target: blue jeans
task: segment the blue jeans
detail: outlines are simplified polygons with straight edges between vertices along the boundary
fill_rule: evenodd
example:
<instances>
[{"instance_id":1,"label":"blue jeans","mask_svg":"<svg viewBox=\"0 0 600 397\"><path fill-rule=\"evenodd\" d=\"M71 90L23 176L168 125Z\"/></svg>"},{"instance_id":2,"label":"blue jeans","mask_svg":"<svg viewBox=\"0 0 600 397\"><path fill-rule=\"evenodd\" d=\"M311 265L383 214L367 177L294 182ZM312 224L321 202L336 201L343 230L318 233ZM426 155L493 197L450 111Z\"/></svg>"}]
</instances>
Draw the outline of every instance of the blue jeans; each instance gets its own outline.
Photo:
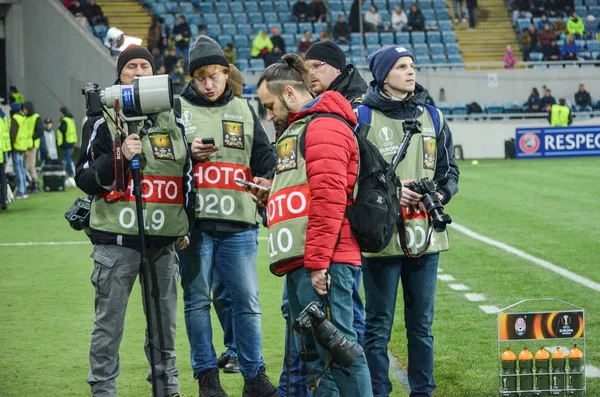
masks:
<instances>
[{"instance_id":1,"label":"blue jeans","mask_svg":"<svg viewBox=\"0 0 600 397\"><path fill-rule=\"evenodd\" d=\"M188 70L188 62L189 50L189 46L187 47L183 47L181 48L176 46L176 58L179 59L183 54L184 60L184 64L180 66L182 66L185 72Z\"/></svg>"},{"instance_id":2,"label":"blue jeans","mask_svg":"<svg viewBox=\"0 0 600 397\"><path fill-rule=\"evenodd\" d=\"M258 245L258 227L247 231L233 233L223 232L205 233L195 229L192 233L190 244L181 257L181 280L184 293L184 307L186 327L191 350L190 355L195 379L201 372L217 367L216 355L212 342L212 328L210 316L211 292L213 270L217 273L220 280L230 294L234 329L243 330L233 335L237 349L240 371L245 379L255 378L260 367L265 365L261 352L262 348L261 318L256 267L256 257Z\"/></svg>"},{"instance_id":3,"label":"blue jeans","mask_svg":"<svg viewBox=\"0 0 600 397\"><path fill-rule=\"evenodd\" d=\"M26 179L26 175L24 159L24 152L13 151L13 166L17 182L17 194L22 195L27 193Z\"/></svg>"},{"instance_id":4,"label":"blue jeans","mask_svg":"<svg viewBox=\"0 0 600 397\"><path fill-rule=\"evenodd\" d=\"M331 311L331 321L344 336L353 342L357 342L357 336L353 326L352 292L354 280L358 268L347 264L333 263L328 270L331 278L329 300ZM342 368L339 364L334 364L327 369L317 389L313 394L317 397L336 395L332 393L338 389L340 396L349 397L372 397L369 372L364 353L348 368ZM302 268L287 275L287 289L290 314L294 320L302 310L313 301L321 301L321 297L317 294L312 285L309 272ZM296 335L296 349L305 355L308 373L315 375L320 373L323 369L327 359L326 349L312 335Z\"/></svg>"},{"instance_id":5,"label":"blue jeans","mask_svg":"<svg viewBox=\"0 0 600 397\"><path fill-rule=\"evenodd\" d=\"M408 347L408 380L411 390L410 397L431 397L433 391L436 387L433 375L434 342L431 328L433 323L435 294L439 254L435 253L414 259L402 257L380 258L365 258L363 271L366 302L365 352L370 370L373 392L376 397L383 396L387 397L392 391L392 385L389 379L389 361L387 353L387 347L390 340L399 282L402 282L404 305L404 318Z\"/></svg>"},{"instance_id":6,"label":"blue jeans","mask_svg":"<svg viewBox=\"0 0 600 397\"><path fill-rule=\"evenodd\" d=\"M464 0L452 0L454 12L454 15L455 19L462 19L465 17L464 6Z\"/></svg>"},{"instance_id":7,"label":"blue jeans","mask_svg":"<svg viewBox=\"0 0 600 397\"><path fill-rule=\"evenodd\" d=\"M475 14L475 8L469 7L468 8L469 24L469 28L474 28L476 27Z\"/></svg>"},{"instance_id":8,"label":"blue jeans","mask_svg":"<svg viewBox=\"0 0 600 397\"><path fill-rule=\"evenodd\" d=\"M218 277L218 273L214 270L213 275L212 287L213 305L224 334L224 339L223 343L226 348L226 352L230 357L237 358L237 354L235 346L231 303L231 299L225 287Z\"/></svg>"},{"instance_id":9,"label":"blue jeans","mask_svg":"<svg viewBox=\"0 0 600 397\"><path fill-rule=\"evenodd\" d=\"M71 148L64 148L63 151L63 163L65 166L67 173L69 177L73 177L74 175L74 171L72 159L72 153L73 149Z\"/></svg>"}]
</instances>

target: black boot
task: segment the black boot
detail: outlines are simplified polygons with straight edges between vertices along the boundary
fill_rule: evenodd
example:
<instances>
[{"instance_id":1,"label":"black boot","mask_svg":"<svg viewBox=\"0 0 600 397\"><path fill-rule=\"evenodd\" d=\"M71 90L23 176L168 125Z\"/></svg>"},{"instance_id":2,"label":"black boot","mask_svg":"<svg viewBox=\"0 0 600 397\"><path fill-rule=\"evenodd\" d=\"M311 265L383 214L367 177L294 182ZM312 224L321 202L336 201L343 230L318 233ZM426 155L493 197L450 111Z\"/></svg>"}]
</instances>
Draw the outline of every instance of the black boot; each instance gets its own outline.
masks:
<instances>
[{"instance_id":1,"label":"black boot","mask_svg":"<svg viewBox=\"0 0 600 397\"><path fill-rule=\"evenodd\" d=\"M219 376L219 372L218 368L211 368L199 374L198 378L197 378L199 386L199 397L229 397L228 395L221 386Z\"/></svg>"},{"instance_id":2,"label":"black boot","mask_svg":"<svg viewBox=\"0 0 600 397\"><path fill-rule=\"evenodd\" d=\"M266 374L266 370L264 366L259 368L259 370L255 378L251 379L245 379L244 384L243 393L243 397L271 397L276 396L277 389L269 380Z\"/></svg>"},{"instance_id":3,"label":"black boot","mask_svg":"<svg viewBox=\"0 0 600 397\"><path fill-rule=\"evenodd\" d=\"M31 194L36 194L40 193L39 187L38 186L38 182L36 181L32 181L31 184Z\"/></svg>"}]
</instances>

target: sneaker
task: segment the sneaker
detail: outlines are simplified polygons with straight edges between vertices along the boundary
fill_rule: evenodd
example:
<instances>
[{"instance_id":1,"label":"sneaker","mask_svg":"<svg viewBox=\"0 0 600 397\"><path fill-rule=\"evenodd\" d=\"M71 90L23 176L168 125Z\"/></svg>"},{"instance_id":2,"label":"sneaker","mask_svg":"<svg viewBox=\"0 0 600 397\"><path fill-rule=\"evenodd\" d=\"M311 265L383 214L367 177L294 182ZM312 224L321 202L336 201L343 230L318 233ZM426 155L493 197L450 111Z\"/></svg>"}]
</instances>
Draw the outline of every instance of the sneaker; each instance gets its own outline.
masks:
<instances>
[{"instance_id":1,"label":"sneaker","mask_svg":"<svg viewBox=\"0 0 600 397\"><path fill-rule=\"evenodd\" d=\"M224 368L226 364L230 361L230 355L225 352L221 354L221 355L217 360L217 367L220 368Z\"/></svg>"},{"instance_id":2,"label":"sneaker","mask_svg":"<svg viewBox=\"0 0 600 397\"><path fill-rule=\"evenodd\" d=\"M224 368L224 373L239 373L240 371L239 367L238 358L236 357L231 357L227 363L223 368Z\"/></svg>"},{"instance_id":3,"label":"sneaker","mask_svg":"<svg viewBox=\"0 0 600 397\"><path fill-rule=\"evenodd\" d=\"M455 23L459 23L459 19L455 17L454 20Z\"/></svg>"},{"instance_id":4,"label":"sneaker","mask_svg":"<svg viewBox=\"0 0 600 397\"><path fill-rule=\"evenodd\" d=\"M465 19L464 17L462 20L463 23L466 23L467 21L466 17Z\"/></svg>"},{"instance_id":5,"label":"sneaker","mask_svg":"<svg viewBox=\"0 0 600 397\"><path fill-rule=\"evenodd\" d=\"M199 374L198 378L199 390L199 397L230 397L224 390L221 386L219 376L219 372L218 368L211 368Z\"/></svg>"},{"instance_id":6,"label":"sneaker","mask_svg":"<svg viewBox=\"0 0 600 397\"><path fill-rule=\"evenodd\" d=\"M269 380L266 374L266 370L264 366L261 366L255 378L251 379L244 379L243 397L272 397L276 396L277 389Z\"/></svg>"},{"instance_id":7,"label":"sneaker","mask_svg":"<svg viewBox=\"0 0 600 397\"><path fill-rule=\"evenodd\" d=\"M172 394L171 394L166 397L187 397L182 393L178 393L180 392Z\"/></svg>"},{"instance_id":8,"label":"sneaker","mask_svg":"<svg viewBox=\"0 0 600 397\"><path fill-rule=\"evenodd\" d=\"M18 194L14 197L18 200L23 199L27 199L28 197L28 195L26 194Z\"/></svg>"}]
</instances>

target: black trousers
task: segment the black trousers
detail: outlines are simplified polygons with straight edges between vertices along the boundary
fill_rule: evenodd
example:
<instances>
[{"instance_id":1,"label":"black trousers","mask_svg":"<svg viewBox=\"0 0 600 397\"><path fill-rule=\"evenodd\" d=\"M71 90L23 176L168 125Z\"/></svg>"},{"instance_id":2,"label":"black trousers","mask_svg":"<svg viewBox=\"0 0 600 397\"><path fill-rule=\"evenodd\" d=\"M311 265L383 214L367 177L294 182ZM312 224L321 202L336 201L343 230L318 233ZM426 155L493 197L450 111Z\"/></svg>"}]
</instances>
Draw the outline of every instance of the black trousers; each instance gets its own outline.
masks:
<instances>
[{"instance_id":1,"label":"black trousers","mask_svg":"<svg viewBox=\"0 0 600 397\"><path fill-rule=\"evenodd\" d=\"M4 156L4 160L0 165L0 206L6 206L8 200L7 195L7 183L8 183L6 175L6 171L7 155L4 153L0 153L0 156Z\"/></svg>"}]
</instances>

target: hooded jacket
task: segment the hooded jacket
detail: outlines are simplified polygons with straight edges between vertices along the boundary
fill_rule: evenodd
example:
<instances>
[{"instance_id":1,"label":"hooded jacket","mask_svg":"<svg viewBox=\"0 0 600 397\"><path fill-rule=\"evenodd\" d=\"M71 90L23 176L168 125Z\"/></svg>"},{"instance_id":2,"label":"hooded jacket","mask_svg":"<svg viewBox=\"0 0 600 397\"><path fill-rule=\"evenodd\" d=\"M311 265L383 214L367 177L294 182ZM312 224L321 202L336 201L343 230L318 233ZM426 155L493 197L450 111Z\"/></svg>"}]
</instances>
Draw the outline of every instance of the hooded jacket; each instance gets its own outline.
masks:
<instances>
[{"instance_id":1,"label":"hooded jacket","mask_svg":"<svg viewBox=\"0 0 600 397\"><path fill-rule=\"evenodd\" d=\"M345 99L351 103L353 108L357 107L359 103L353 103L352 101L363 96L366 92L368 87L367 84L353 64L349 64L335 80L332 82L327 90L336 91L343 95Z\"/></svg>"},{"instance_id":2,"label":"hooded jacket","mask_svg":"<svg viewBox=\"0 0 600 397\"><path fill-rule=\"evenodd\" d=\"M276 166L276 153L267 136L253 108L248 104L254 120L254 135L249 168L253 176L264 176L269 174ZM192 79L182 91L181 96L195 106L208 108L224 106L235 98L233 90L228 86L222 95L216 101L212 102L205 96L197 92ZM234 222L211 221L203 220L200 223L197 219L194 226L204 231L212 231L237 232L247 230L251 226ZM198 161L193 159L194 166Z\"/></svg>"},{"instance_id":3,"label":"hooded jacket","mask_svg":"<svg viewBox=\"0 0 600 397\"><path fill-rule=\"evenodd\" d=\"M421 85L417 84L413 95L407 100L392 100L386 97L376 85L375 82L371 82L362 104L382 112L384 116L391 119L400 120L415 119L421 116L422 113L427 111L424 106L426 95L425 89ZM442 128L437 137L437 156L434 176L434 180L440 181L440 185L439 189L443 196L442 204L447 204L458 191L459 170L453 155L454 151L452 136L451 132L446 120L444 119ZM410 179L410 174L404 178Z\"/></svg>"},{"instance_id":4,"label":"hooded jacket","mask_svg":"<svg viewBox=\"0 0 600 397\"><path fill-rule=\"evenodd\" d=\"M44 133L44 128L41 116L37 118L36 123L34 129L33 138L34 142L37 139L42 138L42 137ZM23 106L24 110L27 110L27 117L30 117L36 113L35 108L32 102L30 101L26 101Z\"/></svg>"},{"instance_id":5,"label":"hooded jacket","mask_svg":"<svg viewBox=\"0 0 600 397\"><path fill-rule=\"evenodd\" d=\"M264 37L261 34L265 32L261 30L254 39L252 44L251 55L253 58L259 56L262 50L266 47L269 53L272 52L274 46L273 43L268 35Z\"/></svg>"},{"instance_id":6,"label":"hooded jacket","mask_svg":"<svg viewBox=\"0 0 600 397\"><path fill-rule=\"evenodd\" d=\"M349 222L345 217L345 211L348 204L348 196L352 195L358 172L358 147L352 131L343 121L330 117L321 117L311 122L305 133L305 155L307 175L311 198L306 235L305 255L303 261L304 267L309 270L328 269L331 263L342 263L357 266L361 265L360 249L351 231ZM289 114L289 124L313 114L332 113L341 117L354 126L358 120L347 100L339 93L327 90L299 112ZM302 264L290 263L292 269Z\"/></svg>"}]
</instances>

